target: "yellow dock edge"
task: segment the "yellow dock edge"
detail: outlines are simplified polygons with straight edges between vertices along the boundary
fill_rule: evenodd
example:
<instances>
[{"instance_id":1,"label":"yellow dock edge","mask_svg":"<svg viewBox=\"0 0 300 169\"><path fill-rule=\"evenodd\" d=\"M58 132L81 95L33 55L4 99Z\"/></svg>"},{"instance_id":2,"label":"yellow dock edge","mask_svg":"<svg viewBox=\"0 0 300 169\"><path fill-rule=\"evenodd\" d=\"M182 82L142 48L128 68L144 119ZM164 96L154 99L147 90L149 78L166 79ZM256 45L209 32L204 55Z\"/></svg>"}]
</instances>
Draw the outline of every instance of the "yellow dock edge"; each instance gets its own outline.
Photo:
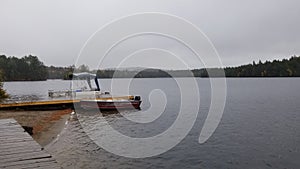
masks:
<instances>
[{"instance_id":1,"label":"yellow dock edge","mask_svg":"<svg viewBox=\"0 0 300 169\"><path fill-rule=\"evenodd\" d=\"M77 103L81 100L51 100L49 101L45 101L29 102L13 103L8 103L0 104L0 108L19 107L30 106L38 106L47 105L51 105L66 104Z\"/></svg>"},{"instance_id":2,"label":"yellow dock edge","mask_svg":"<svg viewBox=\"0 0 300 169\"><path fill-rule=\"evenodd\" d=\"M0 104L0 109L9 109L27 107L44 107L56 105L58 106L61 105L73 105L74 103L78 103L81 101L78 99L76 100L52 100L42 101L30 102L12 103L6 103ZM134 98L134 96L130 96L132 95L128 96L119 96L113 97L115 96L109 97L98 98L95 100L115 100L126 99L133 100ZM64 107L66 106L61 106ZM68 106L71 107L73 106Z\"/></svg>"}]
</instances>

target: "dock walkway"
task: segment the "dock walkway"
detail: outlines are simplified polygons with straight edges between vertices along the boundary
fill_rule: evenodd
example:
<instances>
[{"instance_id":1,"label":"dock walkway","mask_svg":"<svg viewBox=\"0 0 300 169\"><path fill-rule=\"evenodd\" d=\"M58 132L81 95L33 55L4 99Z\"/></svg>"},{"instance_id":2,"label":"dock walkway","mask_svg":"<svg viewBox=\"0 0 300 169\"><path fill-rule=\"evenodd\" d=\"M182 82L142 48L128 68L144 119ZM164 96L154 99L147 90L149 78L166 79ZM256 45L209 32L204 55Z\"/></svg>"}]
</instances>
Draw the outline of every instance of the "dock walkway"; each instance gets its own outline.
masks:
<instances>
[{"instance_id":1,"label":"dock walkway","mask_svg":"<svg viewBox=\"0 0 300 169\"><path fill-rule=\"evenodd\" d=\"M36 142L33 139L27 132L24 132L24 129L13 119L1 119L0 122L0 168L10 169L21 168L35 168L40 169L38 168L49 169L60 169L60 168L56 161L52 157L52 156L42 149L42 147Z\"/></svg>"},{"instance_id":2,"label":"dock walkway","mask_svg":"<svg viewBox=\"0 0 300 169\"><path fill-rule=\"evenodd\" d=\"M72 108L74 107L73 104L79 103L79 100L47 100L45 101L39 101L29 102L11 103L4 103L0 104L0 110L14 110L18 109L25 110L50 110L54 109L55 110L59 109Z\"/></svg>"}]
</instances>

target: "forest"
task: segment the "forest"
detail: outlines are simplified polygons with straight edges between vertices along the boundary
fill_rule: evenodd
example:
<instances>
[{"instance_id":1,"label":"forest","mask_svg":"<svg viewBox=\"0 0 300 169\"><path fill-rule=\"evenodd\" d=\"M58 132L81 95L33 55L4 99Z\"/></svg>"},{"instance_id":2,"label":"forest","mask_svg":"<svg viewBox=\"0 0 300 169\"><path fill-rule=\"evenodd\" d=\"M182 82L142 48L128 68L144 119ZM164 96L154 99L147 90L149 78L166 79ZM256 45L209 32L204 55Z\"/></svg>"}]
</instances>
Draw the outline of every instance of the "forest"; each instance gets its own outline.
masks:
<instances>
[{"instance_id":1,"label":"forest","mask_svg":"<svg viewBox=\"0 0 300 169\"><path fill-rule=\"evenodd\" d=\"M222 69L224 72L226 77L300 77L300 56L293 56L289 59L277 60L261 62L255 63L253 60L253 63L236 67L227 67L223 69L222 68L214 68L186 70L169 70L151 69L147 68L141 71L139 70L117 70L111 69L107 70L97 70L97 76L101 78L129 78L133 77L138 78L155 78L157 77L162 78L167 77L165 78L172 77L222 77ZM210 74L207 73L210 72Z\"/></svg>"},{"instance_id":2,"label":"forest","mask_svg":"<svg viewBox=\"0 0 300 169\"><path fill-rule=\"evenodd\" d=\"M229 77L300 77L300 57L294 56L293 56L289 59L284 59L280 61L279 60L275 60L271 62L267 61L263 63L260 61L257 63L254 62L251 64L235 67L225 68L226 76Z\"/></svg>"},{"instance_id":3,"label":"forest","mask_svg":"<svg viewBox=\"0 0 300 169\"><path fill-rule=\"evenodd\" d=\"M270 61L266 61L263 63L260 61L257 63L254 62L251 64L244 65L236 67L226 67L224 70L227 78L228 77L300 77L300 57L298 56L293 56L289 59L277 60ZM208 70L202 69L199 70L200 74L199 77L208 77L208 73L207 72ZM212 73L213 72L219 69L209 69ZM218 77L218 75L213 73L211 75L211 76Z\"/></svg>"},{"instance_id":4,"label":"forest","mask_svg":"<svg viewBox=\"0 0 300 169\"><path fill-rule=\"evenodd\" d=\"M0 55L0 71L2 72L2 76L1 78L5 81L32 81L47 80L48 76L47 68L46 67L43 62L40 61L37 56L32 56L32 55L21 57L23 58L19 58L12 56L13 57L8 57L4 55Z\"/></svg>"},{"instance_id":5,"label":"forest","mask_svg":"<svg viewBox=\"0 0 300 169\"><path fill-rule=\"evenodd\" d=\"M87 72L96 73L99 78L157 78L180 77L221 77L220 72L224 69L216 68L185 70L165 70L148 68L118 69L89 70L88 65L81 65L77 68L73 65L66 67L45 66L44 63L39 60L37 56L28 55L21 58L13 57L15 56L8 57L4 55L0 55L0 69L2 76L0 77L4 81L32 81L52 79L70 79L73 72ZM300 56L293 56L288 59L268 61L255 63L244 65L236 67L226 67L224 70L226 77L300 77Z\"/></svg>"}]
</instances>

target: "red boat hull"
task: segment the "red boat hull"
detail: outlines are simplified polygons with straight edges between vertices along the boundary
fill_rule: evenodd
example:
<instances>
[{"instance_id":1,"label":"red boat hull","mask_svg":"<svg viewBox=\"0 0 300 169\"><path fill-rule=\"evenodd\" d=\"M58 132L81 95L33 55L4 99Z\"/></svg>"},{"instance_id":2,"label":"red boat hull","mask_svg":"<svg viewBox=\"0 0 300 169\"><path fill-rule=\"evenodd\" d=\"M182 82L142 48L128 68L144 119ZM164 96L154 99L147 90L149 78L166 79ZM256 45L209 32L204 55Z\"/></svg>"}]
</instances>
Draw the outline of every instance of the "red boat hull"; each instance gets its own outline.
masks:
<instances>
[{"instance_id":1,"label":"red boat hull","mask_svg":"<svg viewBox=\"0 0 300 169\"><path fill-rule=\"evenodd\" d=\"M98 109L107 110L124 109L140 109L141 100L135 100L117 101L113 101L89 100L83 100L81 101L80 102L80 106L85 109Z\"/></svg>"}]
</instances>

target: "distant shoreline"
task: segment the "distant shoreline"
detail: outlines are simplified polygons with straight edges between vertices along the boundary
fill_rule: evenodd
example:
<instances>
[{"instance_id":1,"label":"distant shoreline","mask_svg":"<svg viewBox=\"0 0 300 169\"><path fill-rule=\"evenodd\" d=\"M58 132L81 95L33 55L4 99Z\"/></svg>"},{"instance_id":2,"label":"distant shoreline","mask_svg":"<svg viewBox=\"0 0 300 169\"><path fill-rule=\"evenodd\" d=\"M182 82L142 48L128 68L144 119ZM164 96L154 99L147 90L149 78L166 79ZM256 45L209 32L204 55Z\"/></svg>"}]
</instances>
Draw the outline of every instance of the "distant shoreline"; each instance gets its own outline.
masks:
<instances>
[{"instance_id":1,"label":"distant shoreline","mask_svg":"<svg viewBox=\"0 0 300 169\"><path fill-rule=\"evenodd\" d=\"M253 76L245 77L197 77L193 76L185 77L182 76L178 77L174 76L176 77L134 77L137 79L155 79L160 78L164 79L173 78L201 78L205 79L214 78L222 78L237 79L241 79L246 78L244 79L251 78L261 79L276 78L300 78L299 76L281 76L265 77L257 77ZM65 80L67 81L72 79L48 79L46 80L23 80L5 81L3 82L37 82L41 81L56 80ZM128 79L131 77L115 77L113 78L97 78L100 79Z\"/></svg>"},{"instance_id":2,"label":"distant shoreline","mask_svg":"<svg viewBox=\"0 0 300 169\"><path fill-rule=\"evenodd\" d=\"M116 69L105 69L89 70L88 65L82 65L77 68L76 66L63 67L45 66L43 62L39 61L38 57L29 55L19 59L15 57L8 57L1 55L2 61L0 63L0 72L2 72L3 77L2 79L7 82L14 81L45 81L48 79L57 79L72 80L72 72L87 72L96 74L100 79L119 78L169 78L174 77L178 78L180 77L184 78L188 77L211 78L217 78L221 77L232 78L265 78L300 77L300 56L293 56L287 59L268 61L255 63L254 61L250 64L232 67L218 68L198 68L182 70L166 70L162 68L144 68L140 67ZM36 63L28 65L27 60L31 62ZM11 62L15 64L6 64ZM15 65L13 67L9 65Z\"/></svg>"}]
</instances>

